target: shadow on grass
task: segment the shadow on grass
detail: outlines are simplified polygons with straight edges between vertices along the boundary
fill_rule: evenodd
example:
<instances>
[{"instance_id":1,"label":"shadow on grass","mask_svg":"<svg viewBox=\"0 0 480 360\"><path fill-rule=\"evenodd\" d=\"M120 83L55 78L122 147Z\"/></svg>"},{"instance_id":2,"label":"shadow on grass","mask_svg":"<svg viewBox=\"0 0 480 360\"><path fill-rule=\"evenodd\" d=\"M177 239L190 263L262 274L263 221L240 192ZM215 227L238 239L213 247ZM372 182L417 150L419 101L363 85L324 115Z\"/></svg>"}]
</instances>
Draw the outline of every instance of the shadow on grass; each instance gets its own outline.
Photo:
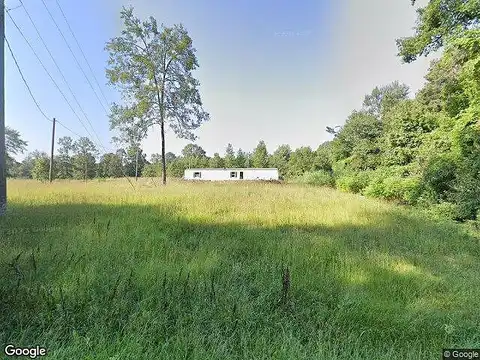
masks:
<instances>
[{"instance_id":1,"label":"shadow on grass","mask_svg":"<svg viewBox=\"0 0 480 360\"><path fill-rule=\"evenodd\" d=\"M294 226L262 227L249 224L188 222L174 206L113 206L75 204L32 207L13 206L9 216L0 220L1 254L0 342L23 345L44 344L51 350L53 358L83 358L108 359L115 355L122 359L183 358L338 358L400 359L438 356L442 347L480 347L479 322L480 295L479 242L461 231L459 227L432 223L426 220L393 212L377 216L364 226ZM291 276L285 280L286 268Z\"/></svg>"}]
</instances>

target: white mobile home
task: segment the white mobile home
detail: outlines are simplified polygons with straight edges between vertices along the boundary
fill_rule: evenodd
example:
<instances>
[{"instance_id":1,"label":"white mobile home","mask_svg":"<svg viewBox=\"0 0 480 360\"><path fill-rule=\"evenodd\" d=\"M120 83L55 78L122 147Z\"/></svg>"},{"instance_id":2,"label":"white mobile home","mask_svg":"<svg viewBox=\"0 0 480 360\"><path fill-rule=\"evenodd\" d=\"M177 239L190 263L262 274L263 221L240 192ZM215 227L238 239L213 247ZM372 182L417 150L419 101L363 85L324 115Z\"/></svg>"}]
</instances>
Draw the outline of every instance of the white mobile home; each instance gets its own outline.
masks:
<instances>
[{"instance_id":1,"label":"white mobile home","mask_svg":"<svg viewBox=\"0 0 480 360\"><path fill-rule=\"evenodd\" d=\"M245 180L262 180L267 181L279 179L278 169L274 168L205 168L203 169L186 169L184 175L185 180L221 181L238 180L238 181Z\"/></svg>"}]
</instances>

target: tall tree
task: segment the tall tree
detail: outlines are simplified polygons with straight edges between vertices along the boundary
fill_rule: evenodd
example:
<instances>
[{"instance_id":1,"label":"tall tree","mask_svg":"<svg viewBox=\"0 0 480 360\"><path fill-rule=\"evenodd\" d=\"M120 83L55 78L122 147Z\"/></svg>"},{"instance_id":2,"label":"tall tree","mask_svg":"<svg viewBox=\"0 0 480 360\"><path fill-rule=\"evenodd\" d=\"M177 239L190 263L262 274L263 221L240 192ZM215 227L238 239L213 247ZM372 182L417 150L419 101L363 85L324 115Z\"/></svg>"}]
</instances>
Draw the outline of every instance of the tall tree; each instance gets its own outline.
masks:
<instances>
[{"instance_id":1,"label":"tall tree","mask_svg":"<svg viewBox=\"0 0 480 360\"><path fill-rule=\"evenodd\" d=\"M123 175L122 160L117 154L111 153L107 153L102 156L99 162L98 167L100 177L110 177L116 178L124 176Z\"/></svg>"},{"instance_id":2,"label":"tall tree","mask_svg":"<svg viewBox=\"0 0 480 360\"><path fill-rule=\"evenodd\" d=\"M179 157L170 163L167 170L170 176L177 178L181 178L184 174L184 170L188 168L188 165L183 157Z\"/></svg>"},{"instance_id":3,"label":"tall tree","mask_svg":"<svg viewBox=\"0 0 480 360\"><path fill-rule=\"evenodd\" d=\"M67 179L73 177L73 167L71 155L74 149L74 142L72 138L68 136L60 137L57 142L59 146L58 151L59 156L58 157L58 162L56 163L57 167L57 177L61 179Z\"/></svg>"},{"instance_id":4,"label":"tall tree","mask_svg":"<svg viewBox=\"0 0 480 360\"><path fill-rule=\"evenodd\" d=\"M316 170L322 170L332 172L333 159L332 154L332 142L328 141L321 144L317 149L315 153L315 157L314 166Z\"/></svg>"},{"instance_id":5,"label":"tall tree","mask_svg":"<svg viewBox=\"0 0 480 360\"><path fill-rule=\"evenodd\" d=\"M49 177L50 159L48 156L43 156L34 160L34 163L32 171L32 175L33 179L39 180L43 182L48 180Z\"/></svg>"},{"instance_id":6,"label":"tall tree","mask_svg":"<svg viewBox=\"0 0 480 360\"><path fill-rule=\"evenodd\" d=\"M253 167L258 168L266 168L268 165L268 153L267 148L265 143L262 139L254 150L252 156L252 163Z\"/></svg>"},{"instance_id":7,"label":"tall tree","mask_svg":"<svg viewBox=\"0 0 480 360\"><path fill-rule=\"evenodd\" d=\"M19 164L15 161L14 156L25 152L27 147L28 143L21 138L19 131L13 129L7 126L5 128L5 150L6 176L13 176L15 169Z\"/></svg>"},{"instance_id":8,"label":"tall tree","mask_svg":"<svg viewBox=\"0 0 480 360\"><path fill-rule=\"evenodd\" d=\"M139 172L139 158L141 155L141 142L146 138L149 128L153 123L152 116L152 111L144 108L147 104L143 103L132 106L121 106L117 104L113 104L111 108L110 121L110 130L117 130L118 136L113 137L114 142L119 145L127 145L129 150L134 149L135 156L134 157L135 161L134 162L135 170L134 172L135 180L137 180Z\"/></svg>"},{"instance_id":9,"label":"tall tree","mask_svg":"<svg viewBox=\"0 0 480 360\"><path fill-rule=\"evenodd\" d=\"M6 153L11 156L20 154L25 152L27 147L28 143L21 138L19 131L13 129L7 126L5 128L5 141Z\"/></svg>"},{"instance_id":10,"label":"tall tree","mask_svg":"<svg viewBox=\"0 0 480 360\"><path fill-rule=\"evenodd\" d=\"M138 177L141 176L143 169L147 163L146 154L143 153L142 149L139 148L138 144L134 144L127 148L126 155L124 161L125 161L124 165L125 173L128 176L133 177L137 180Z\"/></svg>"},{"instance_id":11,"label":"tall tree","mask_svg":"<svg viewBox=\"0 0 480 360\"><path fill-rule=\"evenodd\" d=\"M182 24L166 27L162 24L158 26L157 21L152 17L143 22L133 14L133 7L123 8L120 14L124 24L124 29L121 36L112 39L106 44L106 49L109 53L108 67L106 72L109 83L119 88L122 93L124 100L128 101L131 107L135 108L151 121L151 125L156 124L160 126L161 136L162 172L163 184L166 184L165 131L165 124L170 127L178 137L193 140L197 137L192 132L209 119L209 114L203 110L201 98L198 90L199 82L192 75L192 71L198 67L198 63L190 36Z\"/></svg>"},{"instance_id":12,"label":"tall tree","mask_svg":"<svg viewBox=\"0 0 480 360\"><path fill-rule=\"evenodd\" d=\"M161 154L155 153L151 155L150 163L153 164L162 163L162 158ZM172 152L167 152L165 155L166 161L167 167L168 165L168 164L175 160L178 157Z\"/></svg>"},{"instance_id":13,"label":"tall tree","mask_svg":"<svg viewBox=\"0 0 480 360\"><path fill-rule=\"evenodd\" d=\"M479 26L480 12L480 0L430 0L426 6L417 10L417 22L414 35L409 37L402 38L397 40L397 45L399 49L399 54L404 62L410 63L414 61L420 56L429 54L443 47L448 37L457 36L457 34L463 30ZM411 0L413 6L417 0Z\"/></svg>"},{"instance_id":14,"label":"tall tree","mask_svg":"<svg viewBox=\"0 0 480 360\"><path fill-rule=\"evenodd\" d=\"M224 168L225 164L224 165L224 161L222 158L219 154L220 153L214 153L214 155L209 161L209 167L214 168Z\"/></svg>"},{"instance_id":15,"label":"tall tree","mask_svg":"<svg viewBox=\"0 0 480 360\"><path fill-rule=\"evenodd\" d=\"M236 157L235 164L236 162L236 167L240 168L244 168L249 166L247 164L248 158L247 160L247 155L240 147L237 152Z\"/></svg>"},{"instance_id":16,"label":"tall tree","mask_svg":"<svg viewBox=\"0 0 480 360\"><path fill-rule=\"evenodd\" d=\"M365 111L370 114L381 120L385 113L398 103L407 99L409 92L409 87L396 81L383 87L375 87L370 94L366 95L364 99L363 106Z\"/></svg>"},{"instance_id":17,"label":"tall tree","mask_svg":"<svg viewBox=\"0 0 480 360\"><path fill-rule=\"evenodd\" d=\"M187 158L192 157L205 157L206 153L204 149L200 146L196 144L187 144L182 150L182 155Z\"/></svg>"},{"instance_id":18,"label":"tall tree","mask_svg":"<svg viewBox=\"0 0 480 360\"><path fill-rule=\"evenodd\" d=\"M182 151L183 158L184 162L188 167L193 168L193 167L200 168L204 167L208 165L208 159L205 151L201 146L194 144L187 144Z\"/></svg>"},{"instance_id":19,"label":"tall tree","mask_svg":"<svg viewBox=\"0 0 480 360\"><path fill-rule=\"evenodd\" d=\"M92 141L86 137L81 137L73 144L73 148L75 155L73 160L74 164L75 173L77 178L82 178L86 180L95 176L95 165L96 163L95 158L98 154L98 150Z\"/></svg>"},{"instance_id":20,"label":"tall tree","mask_svg":"<svg viewBox=\"0 0 480 360\"><path fill-rule=\"evenodd\" d=\"M332 143L332 155L334 161L354 156L358 168L370 167L373 166L375 156L380 152L380 145L378 140L382 134L382 124L373 114L363 111L353 111L346 121L345 125L338 131Z\"/></svg>"},{"instance_id":21,"label":"tall tree","mask_svg":"<svg viewBox=\"0 0 480 360\"><path fill-rule=\"evenodd\" d=\"M32 172L35 162L35 160L39 158L46 157L48 158L48 156L45 152L41 152L37 150L35 150L27 155L21 163L16 167L14 172L12 175L13 177L26 178L32 178Z\"/></svg>"},{"instance_id":22,"label":"tall tree","mask_svg":"<svg viewBox=\"0 0 480 360\"><path fill-rule=\"evenodd\" d=\"M290 159L291 153L291 149L289 145L284 144L279 146L272 155L269 160L270 165L278 169L279 173L281 177L285 177L288 172L288 163Z\"/></svg>"},{"instance_id":23,"label":"tall tree","mask_svg":"<svg viewBox=\"0 0 480 360\"><path fill-rule=\"evenodd\" d=\"M292 152L290 157L289 166L289 170L288 172L290 176L298 176L302 175L306 172L314 169L315 154L310 147L301 147Z\"/></svg>"},{"instance_id":24,"label":"tall tree","mask_svg":"<svg viewBox=\"0 0 480 360\"><path fill-rule=\"evenodd\" d=\"M224 162L224 166L227 168L233 168L236 166L235 161L235 154L233 146L229 143L227 146L225 153Z\"/></svg>"}]
</instances>

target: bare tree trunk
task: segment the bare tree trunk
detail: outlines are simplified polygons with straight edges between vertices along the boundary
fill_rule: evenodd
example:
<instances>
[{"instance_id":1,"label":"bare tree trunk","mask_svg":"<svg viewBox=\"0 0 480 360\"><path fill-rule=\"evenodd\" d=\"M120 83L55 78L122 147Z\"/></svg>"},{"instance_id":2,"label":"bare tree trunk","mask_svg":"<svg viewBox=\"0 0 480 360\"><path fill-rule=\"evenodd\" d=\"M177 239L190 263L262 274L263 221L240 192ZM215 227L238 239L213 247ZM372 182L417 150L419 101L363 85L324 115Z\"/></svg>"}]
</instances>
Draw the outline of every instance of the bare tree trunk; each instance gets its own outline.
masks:
<instances>
[{"instance_id":1,"label":"bare tree trunk","mask_svg":"<svg viewBox=\"0 0 480 360\"><path fill-rule=\"evenodd\" d=\"M166 168L165 149L165 135L164 122L162 118L161 125L161 136L162 156L162 181L163 185L166 185Z\"/></svg>"},{"instance_id":2,"label":"bare tree trunk","mask_svg":"<svg viewBox=\"0 0 480 360\"><path fill-rule=\"evenodd\" d=\"M136 151L135 168L135 181L138 181L138 155L139 151L138 150L138 146Z\"/></svg>"},{"instance_id":3,"label":"bare tree trunk","mask_svg":"<svg viewBox=\"0 0 480 360\"><path fill-rule=\"evenodd\" d=\"M168 66L167 64L167 68L164 68L162 81L161 94L159 91L159 86L158 81L156 75L154 75L154 81L156 86L157 92L157 102L159 107L160 113L161 138L161 145L162 149L161 153L162 159L162 181L163 185L166 185L166 170L165 147L165 126L164 119L165 121L164 102L164 88L165 78Z\"/></svg>"}]
</instances>

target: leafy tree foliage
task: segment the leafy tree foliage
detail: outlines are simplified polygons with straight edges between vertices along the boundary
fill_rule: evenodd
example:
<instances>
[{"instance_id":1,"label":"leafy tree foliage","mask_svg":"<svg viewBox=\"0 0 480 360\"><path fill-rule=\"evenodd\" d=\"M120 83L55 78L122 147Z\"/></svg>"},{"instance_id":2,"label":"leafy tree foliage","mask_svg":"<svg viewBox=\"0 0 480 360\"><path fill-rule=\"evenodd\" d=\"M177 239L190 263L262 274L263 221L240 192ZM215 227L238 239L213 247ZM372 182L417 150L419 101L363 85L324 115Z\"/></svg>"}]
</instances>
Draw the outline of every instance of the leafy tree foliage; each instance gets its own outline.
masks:
<instances>
[{"instance_id":1,"label":"leafy tree foliage","mask_svg":"<svg viewBox=\"0 0 480 360\"><path fill-rule=\"evenodd\" d=\"M225 166L224 160L221 157L218 153L214 153L214 156L210 159L209 160L209 167L214 168L224 168Z\"/></svg>"},{"instance_id":2,"label":"leafy tree foliage","mask_svg":"<svg viewBox=\"0 0 480 360\"><path fill-rule=\"evenodd\" d=\"M265 142L262 139L254 150L252 156L252 166L255 168L267 168L268 166L268 159L269 157L267 149Z\"/></svg>"},{"instance_id":3,"label":"leafy tree foliage","mask_svg":"<svg viewBox=\"0 0 480 360\"><path fill-rule=\"evenodd\" d=\"M382 123L373 115L364 111L354 111L349 117L343 127L337 133L331 144L332 148L332 155L334 162L343 159L349 159L354 169L362 170L373 169L377 166L379 161L380 145L379 140L382 134Z\"/></svg>"},{"instance_id":4,"label":"leafy tree foliage","mask_svg":"<svg viewBox=\"0 0 480 360\"><path fill-rule=\"evenodd\" d=\"M92 141L86 137L82 137L73 143L73 150L74 154L73 159L74 177L78 179L85 179L83 180L94 178L96 173L96 162L95 158L98 154L98 150Z\"/></svg>"},{"instance_id":5,"label":"leafy tree foliage","mask_svg":"<svg viewBox=\"0 0 480 360\"><path fill-rule=\"evenodd\" d=\"M182 155L187 158L193 157L197 157L201 158L206 156L206 153L204 149L200 146L196 144L187 144L182 151Z\"/></svg>"},{"instance_id":6,"label":"leafy tree foliage","mask_svg":"<svg viewBox=\"0 0 480 360\"><path fill-rule=\"evenodd\" d=\"M416 60L419 56L426 55L443 47L451 36L457 37L462 30L478 27L480 15L480 0L430 0L427 6L417 9L417 24L415 28L415 34L409 37L403 38L397 40L397 45L399 49L399 54L404 62L411 62ZM416 0L412 0L412 5L416 4Z\"/></svg>"},{"instance_id":7,"label":"leafy tree foliage","mask_svg":"<svg viewBox=\"0 0 480 360\"><path fill-rule=\"evenodd\" d=\"M323 173L327 173L331 176L333 171L332 167L333 163L332 146L330 141L328 141L319 145L319 146L315 152L314 167L315 171L322 171ZM317 175L320 177L323 175Z\"/></svg>"},{"instance_id":8,"label":"leafy tree foliage","mask_svg":"<svg viewBox=\"0 0 480 360\"><path fill-rule=\"evenodd\" d=\"M123 176L123 169L122 160L117 154L113 153L108 153L103 155L100 159L98 166L98 177L118 178Z\"/></svg>"},{"instance_id":9,"label":"leafy tree foliage","mask_svg":"<svg viewBox=\"0 0 480 360\"><path fill-rule=\"evenodd\" d=\"M43 182L43 181L47 181L49 179L50 159L45 153L44 156L39 157L34 160L34 162L32 170L32 175L33 179L39 180Z\"/></svg>"},{"instance_id":10,"label":"leafy tree foliage","mask_svg":"<svg viewBox=\"0 0 480 360\"><path fill-rule=\"evenodd\" d=\"M143 22L134 15L132 7L124 8L121 12L121 18L124 24L124 29L121 36L111 39L106 46L109 56L107 75L109 82L120 90L128 106L124 107L120 112L133 110L136 118L145 120L144 124L147 128L155 124L160 126L161 134L161 144L163 183L166 184L165 139L165 126L168 125L178 137L192 140L196 139L192 132L209 119L209 114L202 109L202 102L198 91L199 83L192 75L192 71L198 67L198 63L190 36L182 24L171 27L159 26L156 20L152 17Z\"/></svg>"},{"instance_id":11,"label":"leafy tree foliage","mask_svg":"<svg viewBox=\"0 0 480 360\"><path fill-rule=\"evenodd\" d=\"M247 154L241 149L238 149L236 156L235 163L235 167L240 168L245 168L250 166L248 164L249 160Z\"/></svg>"},{"instance_id":12,"label":"leafy tree foliage","mask_svg":"<svg viewBox=\"0 0 480 360\"><path fill-rule=\"evenodd\" d=\"M59 138L57 142L59 146L58 151L59 155L58 155L56 163L57 171L57 178L62 179L68 179L73 177L73 171L72 154L74 150L74 140L70 137L67 136Z\"/></svg>"},{"instance_id":13,"label":"leafy tree foliage","mask_svg":"<svg viewBox=\"0 0 480 360\"><path fill-rule=\"evenodd\" d=\"M6 175L10 177L10 176L14 176L19 164L15 161L14 156L25 152L27 147L28 143L21 138L20 132L12 128L7 126L5 128L5 149Z\"/></svg>"},{"instance_id":14,"label":"leafy tree foliage","mask_svg":"<svg viewBox=\"0 0 480 360\"><path fill-rule=\"evenodd\" d=\"M227 146L225 154L224 162L224 166L227 168L234 168L236 165L236 159L234 150L232 144L229 143Z\"/></svg>"},{"instance_id":15,"label":"leafy tree foliage","mask_svg":"<svg viewBox=\"0 0 480 360\"><path fill-rule=\"evenodd\" d=\"M364 110L368 113L374 116L379 120L381 120L383 115L387 112L394 106L400 102L408 98L409 88L406 84L401 84L397 81L379 88L379 87L374 88L371 93L365 96L363 104Z\"/></svg>"},{"instance_id":16,"label":"leafy tree foliage","mask_svg":"<svg viewBox=\"0 0 480 360\"><path fill-rule=\"evenodd\" d=\"M5 145L7 154L14 155L20 154L25 152L27 147L28 143L22 139L20 133L16 130L15 130L10 127L6 126L5 129Z\"/></svg>"},{"instance_id":17,"label":"leafy tree foliage","mask_svg":"<svg viewBox=\"0 0 480 360\"><path fill-rule=\"evenodd\" d=\"M314 166L315 154L310 147L300 147L291 153L290 157L289 166L289 171L288 169L289 176L294 177L303 175L305 172L314 170Z\"/></svg>"},{"instance_id":18,"label":"leafy tree foliage","mask_svg":"<svg viewBox=\"0 0 480 360\"><path fill-rule=\"evenodd\" d=\"M277 168L281 177L284 178L288 174L289 164L290 157L292 152L290 146L286 144L279 146L273 153L269 158L269 162L270 166Z\"/></svg>"}]
</instances>

